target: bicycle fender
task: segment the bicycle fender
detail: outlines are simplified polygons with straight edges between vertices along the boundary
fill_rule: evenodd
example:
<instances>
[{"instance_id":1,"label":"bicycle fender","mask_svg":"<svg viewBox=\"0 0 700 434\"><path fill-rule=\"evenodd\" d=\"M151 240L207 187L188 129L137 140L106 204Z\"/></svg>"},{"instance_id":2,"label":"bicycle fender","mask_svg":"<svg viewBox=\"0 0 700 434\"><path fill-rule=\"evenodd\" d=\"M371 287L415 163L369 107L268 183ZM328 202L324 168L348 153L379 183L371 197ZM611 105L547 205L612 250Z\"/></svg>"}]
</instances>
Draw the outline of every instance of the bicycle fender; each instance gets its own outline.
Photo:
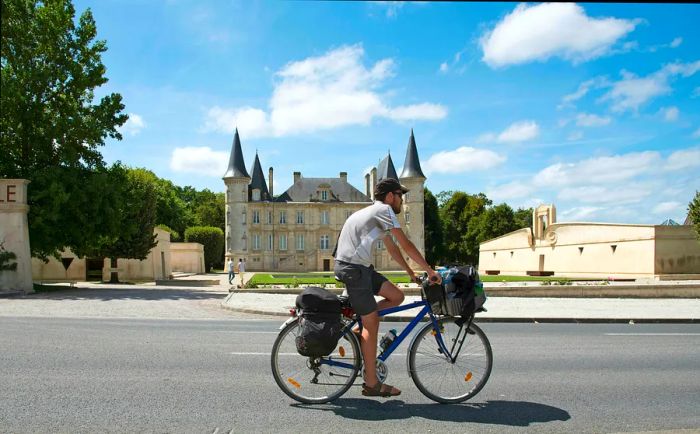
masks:
<instances>
[{"instance_id":1,"label":"bicycle fender","mask_svg":"<svg viewBox=\"0 0 700 434\"><path fill-rule=\"evenodd\" d=\"M296 320L298 318L294 317L289 317L278 329L278 330L282 330L283 329L290 323Z\"/></svg>"}]
</instances>

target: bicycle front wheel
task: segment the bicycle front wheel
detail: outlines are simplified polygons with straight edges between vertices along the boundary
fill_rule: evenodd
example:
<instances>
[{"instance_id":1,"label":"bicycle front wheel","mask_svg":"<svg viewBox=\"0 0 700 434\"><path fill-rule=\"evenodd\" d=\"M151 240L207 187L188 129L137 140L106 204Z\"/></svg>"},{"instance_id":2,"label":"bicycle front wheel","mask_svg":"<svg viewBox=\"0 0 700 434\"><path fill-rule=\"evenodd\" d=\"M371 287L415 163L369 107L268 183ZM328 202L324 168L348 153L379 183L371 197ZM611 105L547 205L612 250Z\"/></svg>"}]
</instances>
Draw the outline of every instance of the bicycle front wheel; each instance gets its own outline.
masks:
<instances>
[{"instance_id":1,"label":"bicycle front wheel","mask_svg":"<svg viewBox=\"0 0 700 434\"><path fill-rule=\"evenodd\" d=\"M439 403L458 403L472 398L484 387L490 375L492 367L492 350L487 337L479 327L472 323L468 330L466 324L460 326L455 323L455 318L443 318L438 321L442 338L446 348L453 354L459 354L454 362L444 354L438 343L438 336L431 321L418 332L409 350L409 373L416 386L425 396Z\"/></svg>"},{"instance_id":2,"label":"bicycle front wheel","mask_svg":"<svg viewBox=\"0 0 700 434\"><path fill-rule=\"evenodd\" d=\"M297 352L295 340L300 331L298 318L286 326L279 334L273 345L271 357L271 366L274 379L285 394L297 401L309 404L318 404L333 401L345 393L353 384L359 372L361 364L361 354L357 338L348 330L339 341L332 353L325 357L315 358L303 356Z\"/></svg>"}]
</instances>

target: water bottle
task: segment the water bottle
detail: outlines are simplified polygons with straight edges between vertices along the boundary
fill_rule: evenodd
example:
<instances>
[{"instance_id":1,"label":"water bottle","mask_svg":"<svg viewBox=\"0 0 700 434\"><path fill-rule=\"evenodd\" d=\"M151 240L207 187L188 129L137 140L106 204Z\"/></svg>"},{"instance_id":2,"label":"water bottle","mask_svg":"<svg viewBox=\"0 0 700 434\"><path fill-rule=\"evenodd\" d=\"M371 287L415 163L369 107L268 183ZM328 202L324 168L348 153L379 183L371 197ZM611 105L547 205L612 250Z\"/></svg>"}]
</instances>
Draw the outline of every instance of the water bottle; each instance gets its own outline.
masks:
<instances>
[{"instance_id":1,"label":"water bottle","mask_svg":"<svg viewBox=\"0 0 700 434\"><path fill-rule=\"evenodd\" d=\"M397 336L397 332L396 329L392 329L388 331L387 331L383 337L381 339L379 345L380 353L384 351L391 346L391 345Z\"/></svg>"}]
</instances>

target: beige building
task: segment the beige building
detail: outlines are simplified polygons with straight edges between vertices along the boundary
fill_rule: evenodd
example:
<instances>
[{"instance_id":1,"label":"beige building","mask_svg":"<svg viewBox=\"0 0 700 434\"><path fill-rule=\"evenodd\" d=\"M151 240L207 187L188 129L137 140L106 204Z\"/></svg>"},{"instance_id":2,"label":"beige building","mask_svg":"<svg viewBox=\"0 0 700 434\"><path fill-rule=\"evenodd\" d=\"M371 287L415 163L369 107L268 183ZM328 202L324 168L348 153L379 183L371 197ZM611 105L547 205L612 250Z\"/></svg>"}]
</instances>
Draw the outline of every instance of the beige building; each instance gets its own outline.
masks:
<instances>
[{"instance_id":1,"label":"beige building","mask_svg":"<svg viewBox=\"0 0 700 434\"><path fill-rule=\"evenodd\" d=\"M700 279L700 243L689 225L677 226L592 223L557 223L555 205L542 205L533 212L533 227L521 229L480 244L479 271L484 274L523 275L549 275L569 277L619 278Z\"/></svg>"},{"instance_id":2,"label":"beige building","mask_svg":"<svg viewBox=\"0 0 700 434\"><path fill-rule=\"evenodd\" d=\"M390 155L385 158L365 176L364 193L348 183L347 172L340 172L339 177L321 178L304 178L300 172L294 172L294 184L279 195L274 195L273 167L269 169L267 182L256 154L251 177L248 173L243 157L239 135L236 129L228 168L223 178L226 186L226 257L245 258L248 271L329 271L333 269L332 251L345 220L354 212L369 205L373 200L373 187L379 180L392 177L399 180L411 190L404 198L404 208L398 218L406 233L420 251L424 253L424 202L423 191L426 178L421 170L413 130L410 136L402 173L398 176ZM374 264L377 269L399 269L398 265L393 261L382 243L378 242L375 247Z\"/></svg>"}]
</instances>

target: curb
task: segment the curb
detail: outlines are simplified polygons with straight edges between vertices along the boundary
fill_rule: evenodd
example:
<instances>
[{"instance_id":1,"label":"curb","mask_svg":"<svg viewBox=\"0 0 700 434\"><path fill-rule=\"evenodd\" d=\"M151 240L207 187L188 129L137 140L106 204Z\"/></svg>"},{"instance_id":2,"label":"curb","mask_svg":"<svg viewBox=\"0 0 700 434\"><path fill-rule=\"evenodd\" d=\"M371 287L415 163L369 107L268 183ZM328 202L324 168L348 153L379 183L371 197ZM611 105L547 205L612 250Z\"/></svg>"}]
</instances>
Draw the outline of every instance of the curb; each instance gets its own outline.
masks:
<instances>
[{"instance_id":1,"label":"curb","mask_svg":"<svg viewBox=\"0 0 700 434\"><path fill-rule=\"evenodd\" d=\"M692 318L567 318L515 317L477 317L475 323L554 323L609 324L695 324L700 323L700 319ZM258 309L240 308L228 306L225 302L221 302L221 307L232 311L245 313L281 317L289 317L289 312L269 311ZM383 322L407 322L415 318L414 316L387 316L382 319Z\"/></svg>"}]
</instances>

